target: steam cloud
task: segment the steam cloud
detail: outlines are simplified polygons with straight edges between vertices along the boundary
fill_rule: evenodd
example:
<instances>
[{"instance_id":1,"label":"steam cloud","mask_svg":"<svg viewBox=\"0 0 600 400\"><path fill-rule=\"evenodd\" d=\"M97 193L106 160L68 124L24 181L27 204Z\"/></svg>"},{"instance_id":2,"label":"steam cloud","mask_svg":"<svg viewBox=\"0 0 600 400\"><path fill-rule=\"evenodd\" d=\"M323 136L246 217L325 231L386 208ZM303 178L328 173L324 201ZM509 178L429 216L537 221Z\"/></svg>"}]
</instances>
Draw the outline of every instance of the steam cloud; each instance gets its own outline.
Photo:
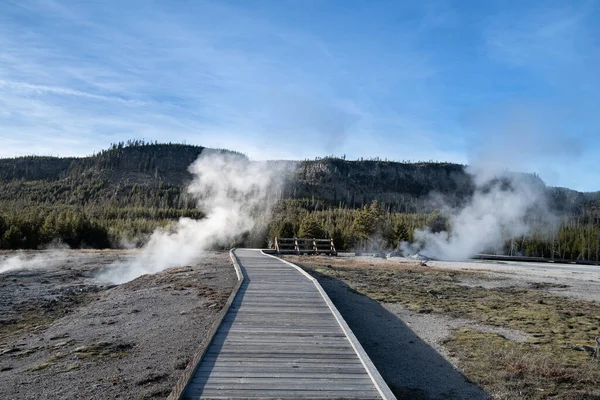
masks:
<instances>
[{"instance_id":1,"label":"steam cloud","mask_svg":"<svg viewBox=\"0 0 600 400\"><path fill-rule=\"evenodd\" d=\"M53 268L58 266L65 261L66 256L64 251L55 250L41 252L35 255L29 256L25 254L19 254L8 257L0 262L0 273L19 270L32 270L46 268Z\"/></svg>"},{"instance_id":2,"label":"steam cloud","mask_svg":"<svg viewBox=\"0 0 600 400\"><path fill-rule=\"evenodd\" d=\"M195 176L187 190L198 202L198 207L205 213L205 218L197 220L182 217L172 229L155 231L146 245L134 259L125 264L116 264L97 277L101 281L119 284L129 281L143 274L154 273L172 267L184 265L197 261L204 252L219 245L228 245L245 233L257 228L267 217L280 192L281 182L275 178L280 175L273 165L265 162L252 162L240 155L205 150L201 155L188 169Z\"/></svg>"},{"instance_id":3,"label":"steam cloud","mask_svg":"<svg viewBox=\"0 0 600 400\"><path fill-rule=\"evenodd\" d=\"M427 257L451 260L463 260L481 252L497 248L512 238L527 234L532 229L527 217L533 214L547 219L550 215L546 206L545 195L545 185L534 176L501 171L492 171L472 168L468 171L472 175L475 185L475 192L466 205L459 209L443 209L443 213L447 215L451 227L450 231L432 232L429 228L415 231L415 242L409 245L405 243L403 247L404 252L417 252Z\"/></svg>"},{"instance_id":4,"label":"steam cloud","mask_svg":"<svg viewBox=\"0 0 600 400\"><path fill-rule=\"evenodd\" d=\"M577 161L584 147L581 141L567 132L563 132L556 110L540 108L534 105L521 102L490 108L484 108L474 115L469 127L473 131L478 133L478 139L471 144L471 165L467 171L471 176L475 187L473 195L463 207L456 209L441 205L442 213L448 217L450 231L434 233L427 229L415 231L413 244L404 243L402 249L404 254L417 252L428 257L452 260L463 260L481 252L499 249L510 239L531 233L537 223L543 223L545 234L551 235L558 225L558 218L549 210L545 184L535 176L511 172L506 168L525 171L537 170L543 172L544 176L559 176L561 171L555 170L556 166Z\"/></svg>"}]
</instances>

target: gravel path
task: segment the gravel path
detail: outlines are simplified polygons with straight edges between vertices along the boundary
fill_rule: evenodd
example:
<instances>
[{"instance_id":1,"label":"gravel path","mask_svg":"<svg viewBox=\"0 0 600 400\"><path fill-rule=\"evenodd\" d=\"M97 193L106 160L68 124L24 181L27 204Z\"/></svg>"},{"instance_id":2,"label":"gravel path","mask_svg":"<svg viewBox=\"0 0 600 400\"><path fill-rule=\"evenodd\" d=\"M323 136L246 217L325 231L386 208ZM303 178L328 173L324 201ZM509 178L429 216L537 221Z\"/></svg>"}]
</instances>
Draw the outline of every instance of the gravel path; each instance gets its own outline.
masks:
<instances>
[{"instance_id":1,"label":"gravel path","mask_svg":"<svg viewBox=\"0 0 600 400\"><path fill-rule=\"evenodd\" d=\"M73 251L68 267L60 265L28 271L16 271L0 274L0 294L5 294L18 287L19 299L12 302L12 326L22 327L15 331L4 330L0 345L0 390L3 399L132 399L165 398L205 336L207 331L235 285L236 276L227 253L212 254L195 265L170 269L154 275L146 275L128 283L110 288L96 286L91 278L94 270L124 255L98 252L93 258L83 254L79 264ZM63 294L71 288L91 288L89 297L71 303ZM46 326L43 319L28 320L28 310L52 316L65 314ZM15 325L15 318L22 317L25 325ZM60 313L54 313L53 308L59 308Z\"/></svg>"}]
</instances>

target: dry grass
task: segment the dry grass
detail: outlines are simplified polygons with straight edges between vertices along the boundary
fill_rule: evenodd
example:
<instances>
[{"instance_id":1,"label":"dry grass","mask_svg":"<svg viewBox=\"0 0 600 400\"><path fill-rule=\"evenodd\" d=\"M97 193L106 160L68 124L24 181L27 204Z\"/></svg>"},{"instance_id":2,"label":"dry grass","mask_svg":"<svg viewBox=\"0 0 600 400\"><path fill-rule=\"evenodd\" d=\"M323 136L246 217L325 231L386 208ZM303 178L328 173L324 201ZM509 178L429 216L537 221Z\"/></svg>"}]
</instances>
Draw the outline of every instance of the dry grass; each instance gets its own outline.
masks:
<instances>
[{"instance_id":1,"label":"dry grass","mask_svg":"<svg viewBox=\"0 0 600 400\"><path fill-rule=\"evenodd\" d=\"M56 301L41 299L30 299L14 307L14 317L10 319L6 319L0 323L0 345L7 344L16 335L26 332L35 332L44 330L56 320L74 311L79 307L84 306L97 299L98 295L92 292L71 292L62 296L60 301Z\"/></svg>"},{"instance_id":2,"label":"dry grass","mask_svg":"<svg viewBox=\"0 0 600 400\"><path fill-rule=\"evenodd\" d=\"M580 352L576 358L568 351L524 343L516 343L498 335L467 328L461 328L454 331L451 337L445 344L448 350L460 360L459 367L471 380L481 385L493 394L494 398L501 399L600 399L600 364Z\"/></svg>"},{"instance_id":3,"label":"dry grass","mask_svg":"<svg viewBox=\"0 0 600 400\"><path fill-rule=\"evenodd\" d=\"M425 313L436 313L472 320L489 325L520 330L531 337L528 343L519 344L496 335L468 329L457 330L445 344L457 357L465 375L500 399L521 398L600 399L600 366L600 362L593 361L587 352L573 350L568 346L595 346L594 337L600 334L600 304L596 302L571 299L544 292L545 286L533 284L526 288L505 287L489 289L461 285L461 279L490 279L478 272L430 268L407 263L393 266L388 263L374 263L318 258L296 257L291 261L298 263L315 276L342 279L355 291L382 302L399 303L416 312Z\"/></svg>"},{"instance_id":4,"label":"dry grass","mask_svg":"<svg viewBox=\"0 0 600 400\"><path fill-rule=\"evenodd\" d=\"M79 358L96 359L94 358L105 357L121 358L127 356L129 351L133 346L134 344L128 343L97 342L92 344L80 346L76 348L71 353Z\"/></svg>"}]
</instances>

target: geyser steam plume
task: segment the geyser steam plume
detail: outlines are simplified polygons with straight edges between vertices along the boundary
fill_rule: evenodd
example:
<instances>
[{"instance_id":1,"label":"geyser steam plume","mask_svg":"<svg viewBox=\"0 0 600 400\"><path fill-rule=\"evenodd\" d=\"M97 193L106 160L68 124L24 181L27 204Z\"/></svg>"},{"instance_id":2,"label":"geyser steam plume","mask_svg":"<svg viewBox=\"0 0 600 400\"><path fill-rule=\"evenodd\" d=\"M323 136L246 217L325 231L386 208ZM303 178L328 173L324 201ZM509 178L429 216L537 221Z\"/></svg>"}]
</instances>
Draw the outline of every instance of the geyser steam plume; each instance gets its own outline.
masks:
<instances>
[{"instance_id":1,"label":"geyser steam plume","mask_svg":"<svg viewBox=\"0 0 600 400\"><path fill-rule=\"evenodd\" d=\"M182 217L172 229L155 231L142 251L131 261L125 264L115 265L98 277L102 281L121 283L131 280L143 274L158 272L167 268L189 264L196 260L206 251L218 245L227 245L243 234L255 228L264 219L279 196L281 184L275 177L280 176L273 166L266 163L252 162L241 155L205 150L189 168L194 177L187 190L197 201L199 208L205 213L205 218L197 220Z\"/></svg>"},{"instance_id":2,"label":"geyser steam plume","mask_svg":"<svg viewBox=\"0 0 600 400\"><path fill-rule=\"evenodd\" d=\"M576 162L585 144L578 138L562 130L565 125L556 110L541 108L537 105L524 102L517 102L490 107L484 107L472 114L468 129L478 133L478 137L471 145L471 166L466 171L471 175L474 188L472 196L458 210L442 205L441 210L449 219L449 232L434 233L426 229L415 232L415 244L404 244L405 252L417 252L430 257L454 260L465 259L482 252L499 249L509 240L530 233L537 224L543 225L547 234L552 234L557 227L558 218L551 213L547 205L547 190L544 183L536 176L507 171L506 167L523 170L542 170L546 175L556 175L555 167L566 162Z\"/></svg>"},{"instance_id":3,"label":"geyser steam plume","mask_svg":"<svg viewBox=\"0 0 600 400\"><path fill-rule=\"evenodd\" d=\"M53 249L48 251L41 251L33 255L30 253L17 253L16 255L0 259L0 273L18 270L32 270L57 267L68 257L63 250Z\"/></svg>"},{"instance_id":4,"label":"geyser steam plume","mask_svg":"<svg viewBox=\"0 0 600 400\"><path fill-rule=\"evenodd\" d=\"M442 211L448 218L450 226L449 232L433 232L427 228L415 231L415 240L413 244L403 243L404 253L416 252L429 257L450 260L463 260L481 252L499 248L508 240L529 233L532 227L531 219L551 221L553 216L547 209L544 183L536 176L510 172L477 168L469 168L468 172L473 177L474 193L464 206L458 209L453 209L443 206Z\"/></svg>"}]
</instances>

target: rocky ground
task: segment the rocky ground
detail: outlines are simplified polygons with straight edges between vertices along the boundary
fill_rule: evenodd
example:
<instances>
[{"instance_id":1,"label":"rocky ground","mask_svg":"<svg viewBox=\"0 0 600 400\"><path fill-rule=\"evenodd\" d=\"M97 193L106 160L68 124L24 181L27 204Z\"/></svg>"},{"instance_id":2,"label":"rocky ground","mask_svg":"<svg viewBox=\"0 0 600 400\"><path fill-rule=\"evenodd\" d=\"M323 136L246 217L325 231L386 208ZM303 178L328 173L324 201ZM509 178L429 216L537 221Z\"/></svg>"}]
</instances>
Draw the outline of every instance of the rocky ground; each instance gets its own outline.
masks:
<instances>
[{"instance_id":1,"label":"rocky ground","mask_svg":"<svg viewBox=\"0 0 600 400\"><path fill-rule=\"evenodd\" d=\"M237 280L228 253L211 253L196 264L170 269L154 275L146 275L119 286L100 284L93 278L114 263L126 261L134 253L126 251L62 251L42 253L38 252L20 253L22 258L30 260L29 269L7 270L7 260L14 264L15 252L0 252L0 314L0 391L3 399L61 399L65 398L116 399L165 398L204 339L208 330L226 301Z\"/></svg>"}]
</instances>

